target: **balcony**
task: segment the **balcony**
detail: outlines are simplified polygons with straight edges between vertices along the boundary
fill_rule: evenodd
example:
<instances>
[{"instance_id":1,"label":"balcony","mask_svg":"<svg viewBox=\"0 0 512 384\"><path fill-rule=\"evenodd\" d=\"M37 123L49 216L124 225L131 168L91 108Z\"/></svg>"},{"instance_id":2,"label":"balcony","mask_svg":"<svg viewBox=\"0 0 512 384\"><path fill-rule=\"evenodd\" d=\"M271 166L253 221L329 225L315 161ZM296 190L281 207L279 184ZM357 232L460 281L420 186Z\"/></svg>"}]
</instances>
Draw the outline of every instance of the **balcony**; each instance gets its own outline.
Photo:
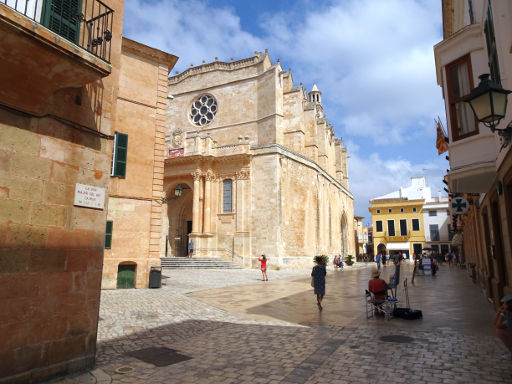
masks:
<instances>
[{"instance_id":1,"label":"balcony","mask_svg":"<svg viewBox=\"0 0 512 384\"><path fill-rule=\"evenodd\" d=\"M450 169L447 176L447 181L451 193L479 193L488 191L496 176L496 167L495 163L499 144L495 136L481 124L475 134L458 136L454 134L452 126L452 117L449 104L450 97L446 69L454 62L468 55L468 76L474 85L478 83L478 74L489 73L488 59L482 25L477 23L463 27L436 45L434 51L436 65L437 83L442 87L447 113L448 132L450 141L449 149Z\"/></svg>"},{"instance_id":2,"label":"balcony","mask_svg":"<svg viewBox=\"0 0 512 384\"><path fill-rule=\"evenodd\" d=\"M408 241L411 235L411 231L409 231L404 235L400 234L400 235L395 232L394 234L390 235L387 230L384 232L384 236L387 242L401 242Z\"/></svg>"},{"instance_id":3,"label":"balcony","mask_svg":"<svg viewBox=\"0 0 512 384\"><path fill-rule=\"evenodd\" d=\"M0 82L2 86L0 90L0 103L23 110L34 112L43 110L42 104L57 90L65 88L78 88L107 76L111 73L110 58L114 11L99 0L0 0Z\"/></svg>"}]
</instances>

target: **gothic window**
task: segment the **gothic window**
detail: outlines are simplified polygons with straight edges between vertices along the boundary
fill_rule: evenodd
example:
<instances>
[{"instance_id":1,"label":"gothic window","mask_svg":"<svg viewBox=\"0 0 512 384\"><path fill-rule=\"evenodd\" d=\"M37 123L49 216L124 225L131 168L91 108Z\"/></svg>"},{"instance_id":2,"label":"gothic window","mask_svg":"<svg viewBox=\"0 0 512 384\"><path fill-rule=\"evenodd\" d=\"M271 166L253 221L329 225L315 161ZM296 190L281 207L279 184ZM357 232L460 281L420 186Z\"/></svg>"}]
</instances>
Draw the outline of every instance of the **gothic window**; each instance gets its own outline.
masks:
<instances>
[{"instance_id":1,"label":"gothic window","mask_svg":"<svg viewBox=\"0 0 512 384\"><path fill-rule=\"evenodd\" d=\"M469 94L473 87L470 56L466 55L447 65L446 68L448 95L451 125L451 135L454 141L476 134L478 134L478 127L476 123L474 115L468 103L464 102L465 97Z\"/></svg>"},{"instance_id":2,"label":"gothic window","mask_svg":"<svg viewBox=\"0 0 512 384\"><path fill-rule=\"evenodd\" d=\"M232 212L232 181L231 179L227 179L223 181L223 212Z\"/></svg>"},{"instance_id":3,"label":"gothic window","mask_svg":"<svg viewBox=\"0 0 512 384\"><path fill-rule=\"evenodd\" d=\"M212 96L207 94L201 96L194 101L191 106L190 113L190 119L193 124L200 127L209 124L213 120L215 115L217 111L217 103L216 99Z\"/></svg>"}]
</instances>

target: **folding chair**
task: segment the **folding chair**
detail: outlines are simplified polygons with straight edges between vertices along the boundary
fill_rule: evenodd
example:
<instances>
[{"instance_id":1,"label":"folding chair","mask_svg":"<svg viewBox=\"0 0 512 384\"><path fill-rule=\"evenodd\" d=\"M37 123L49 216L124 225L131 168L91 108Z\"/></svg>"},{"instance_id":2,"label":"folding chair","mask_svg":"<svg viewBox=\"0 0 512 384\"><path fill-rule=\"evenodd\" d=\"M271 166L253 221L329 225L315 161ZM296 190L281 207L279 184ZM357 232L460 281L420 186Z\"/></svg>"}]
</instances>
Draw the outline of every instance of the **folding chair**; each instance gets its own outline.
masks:
<instances>
[{"instance_id":1,"label":"folding chair","mask_svg":"<svg viewBox=\"0 0 512 384\"><path fill-rule=\"evenodd\" d=\"M375 314L380 314L384 316L386 320L390 320L392 317L393 311L398 301L394 298L387 297L385 300L376 300L374 294L365 289L365 298L366 312L367 320L374 317Z\"/></svg>"}]
</instances>

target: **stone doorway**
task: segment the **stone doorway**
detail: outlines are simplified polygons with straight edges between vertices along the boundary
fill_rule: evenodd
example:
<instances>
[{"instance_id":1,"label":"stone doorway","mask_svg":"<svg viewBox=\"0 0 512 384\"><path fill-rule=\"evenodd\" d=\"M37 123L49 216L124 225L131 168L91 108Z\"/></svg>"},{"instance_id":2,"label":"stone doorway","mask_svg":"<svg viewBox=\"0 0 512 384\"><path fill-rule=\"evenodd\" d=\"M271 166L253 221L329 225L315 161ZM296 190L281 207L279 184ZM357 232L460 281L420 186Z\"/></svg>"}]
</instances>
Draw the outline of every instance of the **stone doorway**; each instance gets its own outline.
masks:
<instances>
[{"instance_id":1,"label":"stone doorway","mask_svg":"<svg viewBox=\"0 0 512 384\"><path fill-rule=\"evenodd\" d=\"M117 289L126 289L135 288L136 264L132 263L125 264L118 264L117 281Z\"/></svg>"},{"instance_id":2,"label":"stone doorway","mask_svg":"<svg viewBox=\"0 0 512 384\"><path fill-rule=\"evenodd\" d=\"M175 257L186 257L188 254L188 249L189 235L192 231L192 198L193 193L191 188L185 184L181 184L183 189L182 194L179 198L167 201L168 234L167 235L169 243L168 244L169 247L168 256Z\"/></svg>"}]
</instances>

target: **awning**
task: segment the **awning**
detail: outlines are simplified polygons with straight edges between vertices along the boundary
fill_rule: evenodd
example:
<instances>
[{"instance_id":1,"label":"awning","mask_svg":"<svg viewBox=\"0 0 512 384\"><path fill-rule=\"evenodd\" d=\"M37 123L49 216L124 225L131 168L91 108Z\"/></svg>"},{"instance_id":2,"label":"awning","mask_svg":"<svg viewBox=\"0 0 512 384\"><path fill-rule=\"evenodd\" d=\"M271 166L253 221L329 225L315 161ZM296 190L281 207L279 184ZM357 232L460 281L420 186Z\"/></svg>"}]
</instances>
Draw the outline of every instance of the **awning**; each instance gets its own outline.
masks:
<instances>
[{"instance_id":1,"label":"awning","mask_svg":"<svg viewBox=\"0 0 512 384\"><path fill-rule=\"evenodd\" d=\"M392 242L394 243L390 243L386 244L386 249L389 250L400 250L409 251L410 249L410 243L408 242Z\"/></svg>"}]
</instances>

